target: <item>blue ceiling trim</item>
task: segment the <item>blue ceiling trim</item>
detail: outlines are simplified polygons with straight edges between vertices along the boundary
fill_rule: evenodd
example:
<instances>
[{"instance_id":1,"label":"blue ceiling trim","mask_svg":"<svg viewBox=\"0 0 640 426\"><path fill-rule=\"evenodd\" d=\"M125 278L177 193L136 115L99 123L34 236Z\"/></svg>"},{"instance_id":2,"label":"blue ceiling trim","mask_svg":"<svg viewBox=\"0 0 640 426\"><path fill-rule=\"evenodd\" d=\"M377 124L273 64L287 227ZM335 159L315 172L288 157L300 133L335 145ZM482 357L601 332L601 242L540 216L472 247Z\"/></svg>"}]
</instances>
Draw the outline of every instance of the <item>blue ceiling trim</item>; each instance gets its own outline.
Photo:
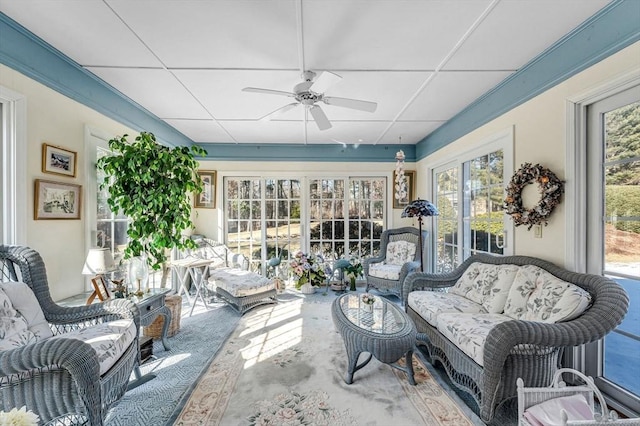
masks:
<instances>
[{"instance_id":1,"label":"blue ceiling trim","mask_svg":"<svg viewBox=\"0 0 640 426\"><path fill-rule=\"evenodd\" d=\"M193 145L193 141L172 127L83 68L78 64L4 14L0 12L0 62L60 93L89 107L102 114L138 131L148 131L154 133L158 140L164 144L175 146Z\"/></svg>"},{"instance_id":2,"label":"blue ceiling trim","mask_svg":"<svg viewBox=\"0 0 640 426\"><path fill-rule=\"evenodd\" d=\"M232 161L307 161L330 162L395 162L395 154L400 148L405 152L405 162L416 162L416 146L403 144L391 145L348 145L344 147L338 144L319 144L305 145L283 144L224 144L202 143L200 144L208 153L205 160Z\"/></svg>"},{"instance_id":3,"label":"blue ceiling trim","mask_svg":"<svg viewBox=\"0 0 640 426\"><path fill-rule=\"evenodd\" d=\"M510 76L493 89L478 99L417 144L417 158L422 159L508 111L542 93L552 87L624 48L640 40L640 0L617 0L608 5L530 62L519 71Z\"/></svg>"}]
</instances>

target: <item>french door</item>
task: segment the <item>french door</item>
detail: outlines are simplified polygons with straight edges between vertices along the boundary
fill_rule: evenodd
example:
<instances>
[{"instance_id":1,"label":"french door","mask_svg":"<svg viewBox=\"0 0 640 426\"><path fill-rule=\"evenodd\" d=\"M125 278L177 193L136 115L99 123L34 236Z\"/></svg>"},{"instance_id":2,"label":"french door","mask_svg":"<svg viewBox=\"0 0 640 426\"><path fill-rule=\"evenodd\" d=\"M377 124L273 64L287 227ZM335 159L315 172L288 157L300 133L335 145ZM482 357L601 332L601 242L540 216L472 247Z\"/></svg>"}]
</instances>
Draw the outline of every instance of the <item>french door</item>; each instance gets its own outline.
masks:
<instances>
[{"instance_id":1,"label":"french door","mask_svg":"<svg viewBox=\"0 0 640 426\"><path fill-rule=\"evenodd\" d=\"M587 272L610 277L624 287L630 298L629 312L619 327L600 341L586 347L586 373L596 378L597 384L613 402L614 407L625 412L625 408L640 414L640 318L640 85L596 102L587 107L587 248Z\"/></svg>"},{"instance_id":2,"label":"french door","mask_svg":"<svg viewBox=\"0 0 640 426\"><path fill-rule=\"evenodd\" d=\"M470 256L479 253L486 253L502 255L513 253L512 233L506 231L511 225L503 211L504 187L513 169L512 154L513 136L511 131L506 131L478 144L484 147L465 154L448 163L433 170L433 199L439 211L439 215L435 217L434 227L433 268L436 273L449 272Z\"/></svg>"}]
</instances>

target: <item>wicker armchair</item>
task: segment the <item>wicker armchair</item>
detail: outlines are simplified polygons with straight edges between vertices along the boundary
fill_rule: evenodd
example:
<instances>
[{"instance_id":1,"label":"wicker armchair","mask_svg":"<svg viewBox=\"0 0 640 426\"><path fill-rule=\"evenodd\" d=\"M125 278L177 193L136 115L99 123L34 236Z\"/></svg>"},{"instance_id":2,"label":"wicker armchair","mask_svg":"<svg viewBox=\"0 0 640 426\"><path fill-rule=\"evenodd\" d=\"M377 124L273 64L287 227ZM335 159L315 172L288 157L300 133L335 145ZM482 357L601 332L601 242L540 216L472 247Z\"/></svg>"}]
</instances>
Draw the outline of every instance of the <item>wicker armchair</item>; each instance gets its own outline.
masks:
<instances>
[{"instance_id":1,"label":"wicker armchair","mask_svg":"<svg viewBox=\"0 0 640 426\"><path fill-rule=\"evenodd\" d=\"M134 339L111 368L101 376L97 353L89 344L77 339L59 337L46 339L10 350L0 351L0 410L7 411L15 407L25 406L40 417L41 422L48 424L79 424L102 425L108 409L124 395L133 369L138 365L139 357L138 333L140 324L138 307L128 300L120 299L98 304L66 308L58 305L51 299L44 263L39 254L31 248L16 246L0 246L0 276L3 281L22 281L32 289L54 336L98 324L121 319L133 319L137 331Z\"/></svg>"},{"instance_id":2,"label":"wicker armchair","mask_svg":"<svg viewBox=\"0 0 640 426\"><path fill-rule=\"evenodd\" d=\"M562 350L566 347L577 346L599 340L618 326L628 311L629 300L625 290L615 282L603 276L571 272L541 259L524 256L506 256L502 257L480 254L469 258L452 272L444 274L413 273L405 280L403 293L407 312L416 325L418 344L426 346L432 363L440 362L454 384L471 395L477 403L481 419L487 423L493 419L496 407L517 394L516 380L521 377L525 387L543 387L548 386L559 367ZM410 292L417 290L444 290L453 286L473 262L497 265L533 265L543 269L559 279L579 286L591 295L591 305L581 314L575 318L564 322L548 323L534 321L510 320L496 325L489 331L484 346L484 367L478 364L411 308L407 302Z\"/></svg>"},{"instance_id":3,"label":"wicker armchair","mask_svg":"<svg viewBox=\"0 0 640 426\"><path fill-rule=\"evenodd\" d=\"M372 288L395 295L400 298L401 301L404 300L403 289L403 282L409 273L420 268L420 256L424 251L427 233L423 230L423 246L421 251L419 244L419 230L412 227L403 227L383 231L380 242L380 248L378 256L368 258L363 261L363 272L366 279L366 291ZM390 279L377 276L371 275L371 265L380 265L386 263L387 248L390 243L398 241L406 241L415 245L415 251L412 261L404 263L401 268L397 279Z\"/></svg>"}]
</instances>

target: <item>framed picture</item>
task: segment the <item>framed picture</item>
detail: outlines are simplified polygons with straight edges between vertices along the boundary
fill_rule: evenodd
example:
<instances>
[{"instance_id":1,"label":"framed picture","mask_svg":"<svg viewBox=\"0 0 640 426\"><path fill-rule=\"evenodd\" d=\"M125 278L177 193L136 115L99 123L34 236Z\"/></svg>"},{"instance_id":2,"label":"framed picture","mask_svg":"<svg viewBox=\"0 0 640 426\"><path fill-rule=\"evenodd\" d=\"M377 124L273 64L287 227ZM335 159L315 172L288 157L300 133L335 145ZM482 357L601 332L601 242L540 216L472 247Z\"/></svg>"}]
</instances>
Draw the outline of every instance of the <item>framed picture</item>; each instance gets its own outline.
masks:
<instances>
[{"instance_id":1,"label":"framed picture","mask_svg":"<svg viewBox=\"0 0 640 426\"><path fill-rule=\"evenodd\" d=\"M416 171L405 171L405 176L407 188L407 198L401 200L395 199L395 182L396 174L394 170L393 181L394 190L393 195L393 209L403 209L411 201L415 199L415 183Z\"/></svg>"},{"instance_id":2,"label":"framed picture","mask_svg":"<svg viewBox=\"0 0 640 426\"><path fill-rule=\"evenodd\" d=\"M79 185L36 179L35 184L34 220L49 219L80 219L81 211L81 186Z\"/></svg>"},{"instance_id":3,"label":"framed picture","mask_svg":"<svg viewBox=\"0 0 640 426\"><path fill-rule=\"evenodd\" d=\"M77 153L76 152L59 147L43 143L42 148L42 172L74 177L76 176Z\"/></svg>"},{"instance_id":4,"label":"framed picture","mask_svg":"<svg viewBox=\"0 0 640 426\"><path fill-rule=\"evenodd\" d=\"M101 301L109 300L110 296L107 285L102 275L99 275L91 280L94 290L87 300L87 304L91 304L96 297Z\"/></svg>"},{"instance_id":5,"label":"framed picture","mask_svg":"<svg viewBox=\"0 0 640 426\"><path fill-rule=\"evenodd\" d=\"M210 171L198 170L198 174L202 180L203 184L203 190L200 194L196 194L194 200L194 208L208 208L212 209L216 207L216 171Z\"/></svg>"}]
</instances>

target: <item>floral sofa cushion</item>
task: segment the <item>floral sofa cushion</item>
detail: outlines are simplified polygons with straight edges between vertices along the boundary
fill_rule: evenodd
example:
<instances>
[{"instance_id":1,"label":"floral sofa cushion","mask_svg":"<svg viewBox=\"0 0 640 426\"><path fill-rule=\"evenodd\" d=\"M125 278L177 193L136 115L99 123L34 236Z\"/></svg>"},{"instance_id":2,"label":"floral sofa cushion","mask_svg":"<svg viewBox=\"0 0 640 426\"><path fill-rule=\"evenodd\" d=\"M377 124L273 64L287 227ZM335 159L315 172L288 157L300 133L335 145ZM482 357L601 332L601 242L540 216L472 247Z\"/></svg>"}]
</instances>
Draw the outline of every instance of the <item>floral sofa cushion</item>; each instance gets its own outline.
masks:
<instances>
[{"instance_id":1,"label":"floral sofa cushion","mask_svg":"<svg viewBox=\"0 0 640 426\"><path fill-rule=\"evenodd\" d=\"M136 336L136 328L133 319L122 319L99 324L89 327L57 335L51 339L62 338L72 338L81 340L87 343L96 351L100 366L100 375L106 373L122 355L134 340Z\"/></svg>"},{"instance_id":2,"label":"floral sofa cushion","mask_svg":"<svg viewBox=\"0 0 640 426\"><path fill-rule=\"evenodd\" d=\"M395 241L389 243L386 250L385 263L387 264L401 266L406 263L414 260L416 251L416 245L410 242L406 241Z\"/></svg>"},{"instance_id":3,"label":"floral sofa cushion","mask_svg":"<svg viewBox=\"0 0 640 426\"><path fill-rule=\"evenodd\" d=\"M552 323L570 320L578 316L586 310L591 301L591 297L586 291L575 285L561 280L543 269L533 265L527 265L520 267L506 301L504 314L514 319Z\"/></svg>"},{"instance_id":4,"label":"floral sofa cushion","mask_svg":"<svg viewBox=\"0 0 640 426\"><path fill-rule=\"evenodd\" d=\"M490 313L502 313L511 287L515 277L520 267L516 265L495 265L473 262L467 269L458 281L451 289L451 293L465 297L483 306L486 311Z\"/></svg>"},{"instance_id":5,"label":"floral sofa cushion","mask_svg":"<svg viewBox=\"0 0 640 426\"><path fill-rule=\"evenodd\" d=\"M502 314L488 314L460 313L443 313L438 316L438 324L437 329L441 333L472 359L482 367L484 364L484 343L489 332L495 325L512 319Z\"/></svg>"},{"instance_id":6,"label":"floral sofa cushion","mask_svg":"<svg viewBox=\"0 0 640 426\"><path fill-rule=\"evenodd\" d=\"M412 291L408 297L408 306L416 312L432 326L438 327L438 316L443 313L475 313L486 312L483 306L460 295L448 293L431 291Z\"/></svg>"},{"instance_id":7,"label":"floral sofa cushion","mask_svg":"<svg viewBox=\"0 0 640 426\"><path fill-rule=\"evenodd\" d=\"M274 289L275 285L270 279L250 271L232 268L220 268L211 271L209 281L216 286L224 290L228 293L235 297L243 297L257 294Z\"/></svg>"},{"instance_id":8,"label":"floral sofa cushion","mask_svg":"<svg viewBox=\"0 0 640 426\"><path fill-rule=\"evenodd\" d=\"M390 264L380 263L371 263L369 269L369 275L375 277L390 280L399 280L400 275L402 266Z\"/></svg>"},{"instance_id":9,"label":"floral sofa cushion","mask_svg":"<svg viewBox=\"0 0 640 426\"><path fill-rule=\"evenodd\" d=\"M45 319L41 308L31 289L25 284L21 282L4 282L0 284L0 350L6 350L32 343L52 336L51 330Z\"/></svg>"}]
</instances>

